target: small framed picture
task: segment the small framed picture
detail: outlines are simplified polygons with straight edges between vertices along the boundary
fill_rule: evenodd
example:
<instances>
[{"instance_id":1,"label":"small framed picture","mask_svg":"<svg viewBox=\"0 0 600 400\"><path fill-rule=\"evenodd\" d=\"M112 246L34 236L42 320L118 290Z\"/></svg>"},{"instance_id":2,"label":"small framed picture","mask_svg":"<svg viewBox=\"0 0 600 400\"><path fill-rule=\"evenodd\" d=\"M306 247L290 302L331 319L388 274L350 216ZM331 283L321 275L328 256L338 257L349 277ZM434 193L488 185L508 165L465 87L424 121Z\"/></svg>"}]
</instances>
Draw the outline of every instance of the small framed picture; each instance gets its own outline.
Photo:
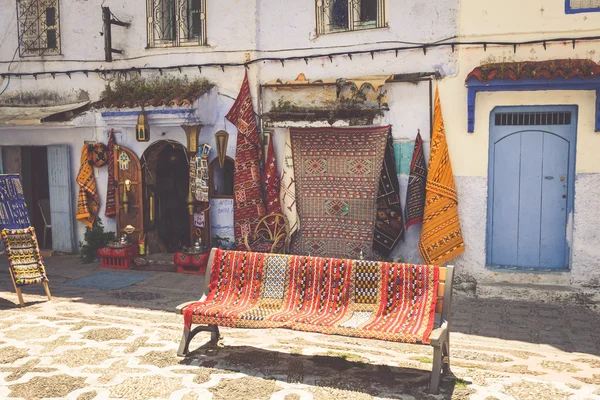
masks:
<instances>
[{"instance_id":1,"label":"small framed picture","mask_svg":"<svg viewBox=\"0 0 600 400\"><path fill-rule=\"evenodd\" d=\"M200 213L194 213L194 224L195 226L200 228L204 228L205 224L205 219L204 212Z\"/></svg>"}]
</instances>

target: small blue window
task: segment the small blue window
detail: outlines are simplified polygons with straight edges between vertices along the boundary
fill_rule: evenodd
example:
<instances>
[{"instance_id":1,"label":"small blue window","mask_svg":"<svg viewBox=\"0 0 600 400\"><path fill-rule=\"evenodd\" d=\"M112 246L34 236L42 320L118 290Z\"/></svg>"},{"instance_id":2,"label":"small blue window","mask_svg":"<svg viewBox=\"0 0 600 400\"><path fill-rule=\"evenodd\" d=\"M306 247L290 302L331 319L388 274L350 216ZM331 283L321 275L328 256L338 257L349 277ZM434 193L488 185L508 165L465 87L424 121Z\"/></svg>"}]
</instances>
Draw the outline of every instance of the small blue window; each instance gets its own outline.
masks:
<instances>
[{"instance_id":1,"label":"small blue window","mask_svg":"<svg viewBox=\"0 0 600 400\"><path fill-rule=\"evenodd\" d=\"M568 14L580 13L589 12L600 12L600 0L565 0L565 12Z\"/></svg>"}]
</instances>

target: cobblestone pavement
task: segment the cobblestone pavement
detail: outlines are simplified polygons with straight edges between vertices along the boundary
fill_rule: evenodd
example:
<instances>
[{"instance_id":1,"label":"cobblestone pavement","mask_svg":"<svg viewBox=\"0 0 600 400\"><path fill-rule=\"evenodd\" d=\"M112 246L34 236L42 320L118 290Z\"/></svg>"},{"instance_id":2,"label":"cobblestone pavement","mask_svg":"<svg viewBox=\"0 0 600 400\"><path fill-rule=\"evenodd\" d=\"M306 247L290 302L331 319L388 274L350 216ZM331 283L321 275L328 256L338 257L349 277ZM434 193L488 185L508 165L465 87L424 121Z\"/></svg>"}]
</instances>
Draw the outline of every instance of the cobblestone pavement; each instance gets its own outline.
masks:
<instances>
[{"instance_id":1,"label":"cobblestone pavement","mask_svg":"<svg viewBox=\"0 0 600 400\"><path fill-rule=\"evenodd\" d=\"M475 299L457 296L453 309L452 348L452 374L444 379L440 396L427 395L432 352L430 347L280 330L221 329L222 339L218 346L207 345L209 334L199 334L190 347L196 350L185 359L176 356L183 319L172 312L177 304L197 298L202 277L160 272L147 272L151 277L133 286L110 291L63 286L69 280L99 272L98 266L79 265L73 257L54 257L47 261L53 300L45 301L41 286L25 288L26 308L18 309L15 305L17 300L7 273L0 273L0 398L121 399L273 399L286 400L313 399L369 399L373 398L408 399L600 399L600 315L583 307L497 300ZM0 271L7 271L3 260Z\"/></svg>"}]
</instances>

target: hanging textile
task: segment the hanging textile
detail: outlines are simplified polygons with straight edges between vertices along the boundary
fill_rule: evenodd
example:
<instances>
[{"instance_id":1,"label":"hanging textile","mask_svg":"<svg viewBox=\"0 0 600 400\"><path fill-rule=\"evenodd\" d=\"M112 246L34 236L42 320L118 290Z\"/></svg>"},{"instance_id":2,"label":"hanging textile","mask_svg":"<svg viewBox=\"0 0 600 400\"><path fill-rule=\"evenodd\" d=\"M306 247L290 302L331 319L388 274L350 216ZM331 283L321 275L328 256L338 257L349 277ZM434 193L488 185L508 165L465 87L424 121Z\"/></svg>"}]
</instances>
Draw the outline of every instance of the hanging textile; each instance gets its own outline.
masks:
<instances>
[{"instance_id":1,"label":"hanging textile","mask_svg":"<svg viewBox=\"0 0 600 400\"><path fill-rule=\"evenodd\" d=\"M88 145L88 158L91 165L95 168L99 168L107 164L108 159L107 150L107 146L101 143L97 143Z\"/></svg>"},{"instance_id":2,"label":"hanging textile","mask_svg":"<svg viewBox=\"0 0 600 400\"><path fill-rule=\"evenodd\" d=\"M226 118L237 127L238 131L236 146L236 155L234 175L234 235L237 249L246 249L243 240L244 236L253 232L260 219L265 215L265 211L260 180L260 159L262 155L257 126L252 105L248 78L246 73L238 96Z\"/></svg>"},{"instance_id":3,"label":"hanging textile","mask_svg":"<svg viewBox=\"0 0 600 400\"><path fill-rule=\"evenodd\" d=\"M287 217L290 229L290 236L298 229L299 225L296 198L296 189L294 173L294 166L291 143L290 132L287 128L284 155L283 166L281 176L280 192L279 196L283 214Z\"/></svg>"},{"instance_id":4,"label":"hanging textile","mask_svg":"<svg viewBox=\"0 0 600 400\"><path fill-rule=\"evenodd\" d=\"M427 175L427 171L425 163L422 145L424 145L419 131L416 137L413 154L410 166L410 171L405 206L406 229L415 224L421 223L423 219L424 208L425 204L425 190Z\"/></svg>"},{"instance_id":5,"label":"hanging textile","mask_svg":"<svg viewBox=\"0 0 600 400\"><path fill-rule=\"evenodd\" d=\"M425 264L441 265L464 252L465 248L462 236L458 213L458 201L446 139L438 88L436 87L433 130L426 187L426 197L422 230L419 245L419 250Z\"/></svg>"},{"instance_id":6,"label":"hanging textile","mask_svg":"<svg viewBox=\"0 0 600 400\"><path fill-rule=\"evenodd\" d=\"M404 232L404 226L402 218L402 209L400 201L399 184L396 172L396 165L395 161L392 135L390 130L387 141L379 184L377 203L377 207L373 245L374 250L384 257L388 257L397 243L402 239Z\"/></svg>"},{"instance_id":7,"label":"hanging textile","mask_svg":"<svg viewBox=\"0 0 600 400\"><path fill-rule=\"evenodd\" d=\"M22 186L18 175L14 174L0 175L0 229L23 229L29 227L31 224L29 219L27 206L24 197Z\"/></svg>"},{"instance_id":8,"label":"hanging textile","mask_svg":"<svg viewBox=\"0 0 600 400\"><path fill-rule=\"evenodd\" d=\"M76 179L77 182L80 187L79 192L77 206L76 219L79 220L89 227L92 227L99 210L99 200L93 168L90 164L89 157L89 152L88 145L84 144L82 149L80 161L80 169Z\"/></svg>"},{"instance_id":9,"label":"hanging textile","mask_svg":"<svg viewBox=\"0 0 600 400\"><path fill-rule=\"evenodd\" d=\"M108 173L107 196L106 201L105 216L111 218L116 218L116 191L114 175L114 151L115 141L113 129L111 129L107 146Z\"/></svg>"},{"instance_id":10,"label":"hanging textile","mask_svg":"<svg viewBox=\"0 0 600 400\"><path fill-rule=\"evenodd\" d=\"M301 224L291 247L294 254L357 259L361 257L372 258L377 191L379 182L389 128L384 127L349 128L291 128L291 136L297 197L298 214Z\"/></svg>"},{"instance_id":11,"label":"hanging textile","mask_svg":"<svg viewBox=\"0 0 600 400\"><path fill-rule=\"evenodd\" d=\"M264 186L266 203L266 211L267 215L274 214L282 214L282 211L279 197L280 191L280 180L278 176L276 157L275 158L273 140L272 135L269 141L266 161L262 181Z\"/></svg>"}]
</instances>

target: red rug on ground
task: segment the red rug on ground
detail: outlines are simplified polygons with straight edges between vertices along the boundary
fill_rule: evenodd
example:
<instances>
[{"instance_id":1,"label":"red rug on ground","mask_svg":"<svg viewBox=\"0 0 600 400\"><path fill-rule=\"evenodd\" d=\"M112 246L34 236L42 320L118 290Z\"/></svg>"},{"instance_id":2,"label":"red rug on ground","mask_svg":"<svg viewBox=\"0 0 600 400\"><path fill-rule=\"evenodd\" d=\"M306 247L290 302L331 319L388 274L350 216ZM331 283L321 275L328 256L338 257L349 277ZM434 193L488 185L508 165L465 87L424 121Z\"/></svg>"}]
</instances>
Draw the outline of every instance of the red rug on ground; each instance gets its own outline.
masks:
<instances>
[{"instance_id":1,"label":"red rug on ground","mask_svg":"<svg viewBox=\"0 0 600 400\"><path fill-rule=\"evenodd\" d=\"M193 323L245 328L287 328L297 330L412 343L427 343L433 327L439 279L439 267L429 266L329 258L228 251L217 249L213 258L208 295L205 301L191 304L184 309L184 322L189 329Z\"/></svg>"},{"instance_id":2,"label":"red rug on ground","mask_svg":"<svg viewBox=\"0 0 600 400\"><path fill-rule=\"evenodd\" d=\"M261 148L256 121L252 105L247 72L237 98L226 118L237 127L238 131L236 146L236 154L234 174L234 235L237 249L246 249L243 240L245 235L253 233L257 224L265 214L265 210L260 179L260 168Z\"/></svg>"}]
</instances>

